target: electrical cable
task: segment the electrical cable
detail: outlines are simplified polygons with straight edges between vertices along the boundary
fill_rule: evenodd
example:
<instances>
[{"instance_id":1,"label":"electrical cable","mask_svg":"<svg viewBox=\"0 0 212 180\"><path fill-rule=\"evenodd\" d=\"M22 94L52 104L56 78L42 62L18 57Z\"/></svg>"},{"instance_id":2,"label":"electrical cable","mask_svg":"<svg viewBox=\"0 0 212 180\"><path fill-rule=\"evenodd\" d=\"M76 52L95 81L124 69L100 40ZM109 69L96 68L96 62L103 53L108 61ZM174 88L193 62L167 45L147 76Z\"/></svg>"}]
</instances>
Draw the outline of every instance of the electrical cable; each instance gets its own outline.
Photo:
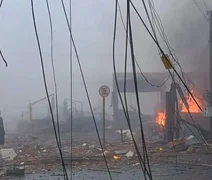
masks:
<instances>
[{"instance_id":1,"label":"electrical cable","mask_svg":"<svg viewBox=\"0 0 212 180\"><path fill-rule=\"evenodd\" d=\"M1 0L0 3L0 9L3 3L3 0Z\"/></svg>"},{"instance_id":2,"label":"electrical cable","mask_svg":"<svg viewBox=\"0 0 212 180\"><path fill-rule=\"evenodd\" d=\"M57 83L56 78L55 70L54 61L54 54L53 49L54 51L54 44L53 46L54 41L53 36L53 27L52 22L51 13L48 0L46 0L46 2L48 13L50 26L50 30L51 44L51 61L52 69L54 84L55 91L55 95L56 111L56 120L57 124L58 138L60 145L60 149L61 147L61 142L60 131L59 116L58 99Z\"/></svg>"},{"instance_id":3,"label":"electrical cable","mask_svg":"<svg viewBox=\"0 0 212 180\"><path fill-rule=\"evenodd\" d=\"M5 65L7 68L8 64L5 58L4 57L2 52L0 48L0 55L5 64ZM0 3L0 9L2 7L3 1L4 0L1 0Z\"/></svg>"},{"instance_id":4,"label":"electrical cable","mask_svg":"<svg viewBox=\"0 0 212 180\"><path fill-rule=\"evenodd\" d=\"M6 60L3 55L2 51L0 49L0 55L5 64L6 68L8 65L8 64Z\"/></svg>"},{"instance_id":5,"label":"electrical cable","mask_svg":"<svg viewBox=\"0 0 212 180\"><path fill-rule=\"evenodd\" d=\"M68 180L68 177L64 161L62 153L60 146L59 140L58 139L57 132L55 124L53 112L50 99L49 96L49 95L46 79L45 70L44 65L42 52L39 38L38 34L37 27L35 19L34 5L33 0L31 0L31 6L32 16L34 28L36 39L38 47L39 54L40 58L41 65L43 78L44 84L44 86L48 102L50 110L53 126L53 128L55 136L56 141L60 156L62 163L62 165L65 175L66 178L64 179Z\"/></svg>"},{"instance_id":6,"label":"electrical cable","mask_svg":"<svg viewBox=\"0 0 212 180\"><path fill-rule=\"evenodd\" d=\"M204 5L206 10L206 15L209 11L209 9L205 0L203 0Z\"/></svg>"},{"instance_id":7,"label":"electrical cable","mask_svg":"<svg viewBox=\"0 0 212 180\"><path fill-rule=\"evenodd\" d=\"M193 1L198 9L207 21L209 20L207 16L200 7L196 1L197 0L193 0Z\"/></svg>"},{"instance_id":8,"label":"electrical cable","mask_svg":"<svg viewBox=\"0 0 212 180\"><path fill-rule=\"evenodd\" d=\"M128 108L126 93L127 83L126 85L126 81L127 77L126 79L127 71L127 62L128 46L128 20L129 22L128 13L129 13L127 9L127 15L126 22L127 26L125 32L126 32L125 49L125 56L124 71L124 97L126 112L128 117L129 117ZM120 10L120 5L118 0L117 3L117 4Z\"/></svg>"},{"instance_id":9,"label":"electrical cable","mask_svg":"<svg viewBox=\"0 0 212 180\"><path fill-rule=\"evenodd\" d=\"M156 41L158 42L157 36L155 30L151 21L150 18L147 8L147 7L144 0L142 0L143 5L148 19L150 25L153 32L153 36L154 35Z\"/></svg>"},{"instance_id":10,"label":"electrical cable","mask_svg":"<svg viewBox=\"0 0 212 180\"><path fill-rule=\"evenodd\" d=\"M196 128L202 139L205 144L210 152L212 152L211 148L210 147L204 137L203 134L202 134L198 124L197 124L193 118L189 109L189 108L186 107L187 110L190 118L195 126L196 126Z\"/></svg>"},{"instance_id":11,"label":"electrical cable","mask_svg":"<svg viewBox=\"0 0 212 180\"><path fill-rule=\"evenodd\" d=\"M137 103L138 113L140 124L141 135L143 147L143 151L144 157L143 155L144 163L145 165L145 159L147 160L147 164L149 172L149 178L153 180L150 166L148 156L146 145L144 134L142 122L140 110L140 106L138 90L137 77L136 73L136 69L134 57L134 53L133 40L132 29L131 24L131 20L130 11L129 14L129 32L130 46L131 52L132 66L134 83L136 99ZM128 8L130 9L130 1L128 0L127 3Z\"/></svg>"},{"instance_id":12,"label":"electrical cable","mask_svg":"<svg viewBox=\"0 0 212 180\"><path fill-rule=\"evenodd\" d=\"M125 50L125 61L124 65L125 63L124 72L124 97L126 112L127 117L129 118L128 107L126 95L126 86L127 88L126 83L127 67L127 54L128 50L127 52L128 48L127 49L128 45L128 39L129 41L128 36L128 31L129 15L129 8L127 8L127 14L126 23L127 27L126 28L126 35ZM145 179L146 179L146 173L147 172L143 171ZM119 2L120 1L117 1L117 4L120 8ZM145 161L141 163L143 163L143 166L145 166ZM129 123L130 125L130 120Z\"/></svg>"},{"instance_id":13,"label":"electrical cable","mask_svg":"<svg viewBox=\"0 0 212 180\"><path fill-rule=\"evenodd\" d=\"M144 0L142 0L146 13L148 17L149 22L150 22L151 27L153 26L151 24L152 24L150 20L146 6ZM199 129L197 125L196 125L197 129L201 136L203 140L206 144L207 146L207 143L204 138L204 137ZM189 115L192 120L194 124L196 124L193 118L191 115L190 110L189 112L189 108L188 111ZM156 36L154 40L154 41L158 43L155 44L159 44L156 38ZM152 27L153 32L154 32L153 28ZM173 69L174 71L174 67L172 67ZM196 99L194 98L193 98L194 100ZM173 80L174 82L174 77ZM188 88L187 85L186 87ZM210 148L209 149L210 151Z\"/></svg>"},{"instance_id":14,"label":"electrical cable","mask_svg":"<svg viewBox=\"0 0 212 180\"><path fill-rule=\"evenodd\" d=\"M156 10L154 5L154 1L152 0L148 0L149 4L149 8L151 12L153 24L155 24L155 26L157 29L162 39L165 43L169 51L170 56L171 56L175 63L179 66L181 71L182 77L184 80L185 81L186 81L185 78L183 71L183 69L179 62L179 61L175 53L175 51L171 46L165 33L165 32L162 21L161 20L159 15Z\"/></svg>"},{"instance_id":15,"label":"electrical cable","mask_svg":"<svg viewBox=\"0 0 212 180\"><path fill-rule=\"evenodd\" d=\"M50 28L51 45L51 61L53 77L54 82L55 94L56 113L57 130L58 135L58 139L61 150L62 149L61 136L60 130L59 115L58 99L58 95L57 84L55 71L54 60L54 51L53 51L54 49L53 28L51 13L48 0L46 0L47 9L49 18ZM63 167L64 180L66 177L65 172Z\"/></svg>"},{"instance_id":16,"label":"electrical cable","mask_svg":"<svg viewBox=\"0 0 212 180\"><path fill-rule=\"evenodd\" d=\"M149 173L144 163L140 153L133 134L132 131L132 129L130 121L128 114L125 109L123 100L121 96L121 94L118 83L116 68L115 57L115 51L116 37L117 21L118 2L118 0L116 0L115 3L115 9L114 26L113 43L113 61L114 77L116 86L119 98L120 99L124 114L126 118L127 124L129 128L133 143L135 147L136 152L138 156L139 163L141 167L141 168L144 173L145 180L146 180L146 173L149 177Z\"/></svg>"},{"instance_id":17,"label":"electrical cable","mask_svg":"<svg viewBox=\"0 0 212 180\"><path fill-rule=\"evenodd\" d=\"M166 36L164 32L165 31L162 31L164 35L165 39L164 37L164 41L165 41L167 46L171 53L170 47L170 44L166 41L168 41ZM148 17L148 19L150 23L151 26L151 24L150 20L147 9L146 8L144 0L142 0L146 13ZM205 141L207 143L204 138L201 132L197 126L196 124L196 127L198 131L203 139L203 141ZM195 125L195 123L193 117L192 118L190 111L189 113L189 109L188 108L189 115ZM182 74L183 74L182 68L178 61L177 61L180 68L181 68ZM149 7L151 5L151 1L149 0ZM174 56L173 59L175 59ZM162 22L161 23L162 25ZM153 31L154 33L154 30Z\"/></svg>"},{"instance_id":18,"label":"electrical cable","mask_svg":"<svg viewBox=\"0 0 212 180\"><path fill-rule=\"evenodd\" d=\"M195 102L200 110L203 111L202 109L196 100L193 95L190 91L186 84L185 83L182 78L173 66L169 60L166 56L164 52L157 41L155 39L145 23L140 14L134 5L131 0L129 0L130 2L130 3L138 16L144 26L148 33L151 37L159 49L162 55L167 61L169 65L173 70L176 74L185 87L187 91L188 91L192 98ZM170 71L169 72L170 74Z\"/></svg>"},{"instance_id":19,"label":"electrical cable","mask_svg":"<svg viewBox=\"0 0 212 180\"><path fill-rule=\"evenodd\" d=\"M140 72L140 73L145 80L150 86L160 88L161 87L169 80L170 76L170 75L159 85L152 84L147 78L142 71L140 66L137 60L136 61L136 57L134 57L136 64ZM124 22L121 10L119 2L118 3L118 8L122 24L125 31L126 33L126 28Z\"/></svg>"},{"instance_id":20,"label":"electrical cable","mask_svg":"<svg viewBox=\"0 0 212 180\"><path fill-rule=\"evenodd\" d=\"M112 176L110 171L109 169L109 165L108 165L106 157L104 151L100 136L96 121L93 110L90 98L87 87L84 75L81 64L77 50L74 39L73 38L72 32L69 22L67 14L65 7L64 2L65 1L61 0L61 2L63 10L67 24L69 31L73 47L73 49L74 49L78 64L82 79L86 94L89 106L93 120L95 128L99 142L102 152L103 156L106 166L108 173L110 179L112 180Z\"/></svg>"},{"instance_id":21,"label":"electrical cable","mask_svg":"<svg viewBox=\"0 0 212 180\"><path fill-rule=\"evenodd\" d=\"M70 101L71 117L71 124L70 122L71 130L71 155L70 153L71 157L71 174L70 179L72 180L73 178L73 103L72 105L73 97L73 67L72 50L72 43L71 34L70 36ZM71 30L72 28L72 0L70 0L69 5L70 5L69 9L70 13L70 19L69 22Z\"/></svg>"}]
</instances>

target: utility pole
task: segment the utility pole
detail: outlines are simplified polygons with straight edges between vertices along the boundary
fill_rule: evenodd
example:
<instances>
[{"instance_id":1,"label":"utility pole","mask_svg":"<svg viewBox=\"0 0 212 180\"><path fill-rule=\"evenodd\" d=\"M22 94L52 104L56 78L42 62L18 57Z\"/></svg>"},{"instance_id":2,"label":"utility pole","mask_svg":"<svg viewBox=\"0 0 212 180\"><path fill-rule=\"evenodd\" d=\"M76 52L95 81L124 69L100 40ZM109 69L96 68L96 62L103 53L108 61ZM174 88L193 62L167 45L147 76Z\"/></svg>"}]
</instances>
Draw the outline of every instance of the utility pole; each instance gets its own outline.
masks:
<instances>
[{"instance_id":1,"label":"utility pole","mask_svg":"<svg viewBox=\"0 0 212 180\"><path fill-rule=\"evenodd\" d=\"M212 106L212 11L210 11L209 14L210 18L209 16L210 25L210 29L209 33L210 33L209 37L210 37L209 43L210 49L210 53L209 68L210 68L209 71L209 75L210 91L210 106ZM210 117L210 136L212 139L212 117Z\"/></svg>"}]
</instances>

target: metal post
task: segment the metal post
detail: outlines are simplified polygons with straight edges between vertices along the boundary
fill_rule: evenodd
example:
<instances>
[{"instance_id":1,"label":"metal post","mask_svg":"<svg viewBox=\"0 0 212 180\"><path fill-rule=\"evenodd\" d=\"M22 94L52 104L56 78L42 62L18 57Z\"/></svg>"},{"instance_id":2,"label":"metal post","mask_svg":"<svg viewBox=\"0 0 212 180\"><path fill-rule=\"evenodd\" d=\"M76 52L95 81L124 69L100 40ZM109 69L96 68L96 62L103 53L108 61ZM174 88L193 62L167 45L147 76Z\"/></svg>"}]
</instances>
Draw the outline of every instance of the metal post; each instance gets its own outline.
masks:
<instances>
[{"instance_id":1,"label":"metal post","mask_svg":"<svg viewBox=\"0 0 212 180\"><path fill-rule=\"evenodd\" d=\"M209 71L209 75L210 91L210 105L212 105L212 11L210 11L210 36L209 34L210 40L209 39L210 46L209 44L210 48L210 59L209 63L210 61L209 65L210 63L209 69L210 67ZM212 139L212 117L210 117L210 135Z\"/></svg>"},{"instance_id":2,"label":"metal post","mask_svg":"<svg viewBox=\"0 0 212 180\"><path fill-rule=\"evenodd\" d=\"M165 132L165 137L164 139L169 142L171 142L173 140L172 125L172 120L173 122L172 115L172 108L171 103L172 105L171 98L171 92L166 92L166 117Z\"/></svg>"},{"instance_id":3,"label":"metal post","mask_svg":"<svg viewBox=\"0 0 212 180\"><path fill-rule=\"evenodd\" d=\"M121 143L123 143L123 129L120 129L121 139Z\"/></svg>"},{"instance_id":4,"label":"metal post","mask_svg":"<svg viewBox=\"0 0 212 180\"><path fill-rule=\"evenodd\" d=\"M105 97L103 97L103 147L105 150Z\"/></svg>"},{"instance_id":5,"label":"metal post","mask_svg":"<svg viewBox=\"0 0 212 180\"><path fill-rule=\"evenodd\" d=\"M29 114L30 126L31 132L33 132L33 128L32 115L32 106L33 105L29 104Z\"/></svg>"}]
</instances>

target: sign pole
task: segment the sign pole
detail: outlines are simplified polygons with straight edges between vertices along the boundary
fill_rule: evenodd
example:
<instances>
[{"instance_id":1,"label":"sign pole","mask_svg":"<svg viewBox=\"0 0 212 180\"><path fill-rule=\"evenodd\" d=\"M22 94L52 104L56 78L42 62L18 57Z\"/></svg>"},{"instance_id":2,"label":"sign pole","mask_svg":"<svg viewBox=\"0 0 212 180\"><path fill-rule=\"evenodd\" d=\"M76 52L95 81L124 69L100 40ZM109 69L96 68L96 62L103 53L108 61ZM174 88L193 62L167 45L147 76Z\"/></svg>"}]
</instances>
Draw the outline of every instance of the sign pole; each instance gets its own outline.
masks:
<instances>
[{"instance_id":1,"label":"sign pole","mask_svg":"<svg viewBox=\"0 0 212 180\"><path fill-rule=\"evenodd\" d=\"M105 135L106 130L105 123L105 99L110 93L110 88L108 86L104 85L99 88L99 92L100 96L102 96L103 100L103 102L102 109L103 107L102 113L103 127L103 131L102 144L104 150L105 148L105 138L106 140Z\"/></svg>"},{"instance_id":2,"label":"sign pole","mask_svg":"<svg viewBox=\"0 0 212 180\"><path fill-rule=\"evenodd\" d=\"M103 97L103 147L105 150L105 97Z\"/></svg>"},{"instance_id":3,"label":"sign pole","mask_svg":"<svg viewBox=\"0 0 212 180\"><path fill-rule=\"evenodd\" d=\"M102 133L102 144L104 150L105 148L105 128L106 130L105 125L105 99L110 93L110 88L108 86L104 85L99 88L99 93L101 97L102 95L102 126L103 124Z\"/></svg>"}]
</instances>

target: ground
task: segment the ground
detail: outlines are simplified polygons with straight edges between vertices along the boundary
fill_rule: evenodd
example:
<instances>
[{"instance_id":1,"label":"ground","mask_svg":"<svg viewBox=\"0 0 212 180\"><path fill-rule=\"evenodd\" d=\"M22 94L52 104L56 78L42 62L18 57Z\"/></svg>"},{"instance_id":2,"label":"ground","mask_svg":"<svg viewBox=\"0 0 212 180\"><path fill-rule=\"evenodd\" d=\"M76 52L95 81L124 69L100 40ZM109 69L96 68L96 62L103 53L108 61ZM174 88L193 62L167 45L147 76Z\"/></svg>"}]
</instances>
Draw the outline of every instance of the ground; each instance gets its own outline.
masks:
<instances>
[{"instance_id":1,"label":"ground","mask_svg":"<svg viewBox=\"0 0 212 180\"><path fill-rule=\"evenodd\" d=\"M24 180L56 180L63 179L61 168L61 161L53 135L24 135L8 135L4 148L13 148L17 155L13 160L9 161L5 160L1 160L0 167L2 174L1 179ZM212 155L205 150L205 148L200 148L204 145L197 145L201 151L187 151L188 148L183 145L178 146L175 148L170 147L165 143L159 141L157 142L147 142L147 144L153 177L154 180L179 180L197 180L201 179L208 180L212 179ZM91 138L82 133L74 136L80 137L74 141L73 150L73 179L85 179L108 180L109 178L101 150L98 143L95 139L87 140ZM118 141L110 141L113 143L107 143L105 152L108 164L110 168L113 179L119 180L132 179L130 180L144 179L142 172L137 159L133 144L131 142L121 143ZM69 135L63 133L62 150L65 162L70 175L71 154L70 141ZM25 176L10 175L4 175L5 169L10 169L13 167L19 167L20 165L25 167ZM133 151L133 157L126 157L126 152ZM118 160L114 160L114 155L119 156ZM79 138L86 136L86 138Z\"/></svg>"}]
</instances>

